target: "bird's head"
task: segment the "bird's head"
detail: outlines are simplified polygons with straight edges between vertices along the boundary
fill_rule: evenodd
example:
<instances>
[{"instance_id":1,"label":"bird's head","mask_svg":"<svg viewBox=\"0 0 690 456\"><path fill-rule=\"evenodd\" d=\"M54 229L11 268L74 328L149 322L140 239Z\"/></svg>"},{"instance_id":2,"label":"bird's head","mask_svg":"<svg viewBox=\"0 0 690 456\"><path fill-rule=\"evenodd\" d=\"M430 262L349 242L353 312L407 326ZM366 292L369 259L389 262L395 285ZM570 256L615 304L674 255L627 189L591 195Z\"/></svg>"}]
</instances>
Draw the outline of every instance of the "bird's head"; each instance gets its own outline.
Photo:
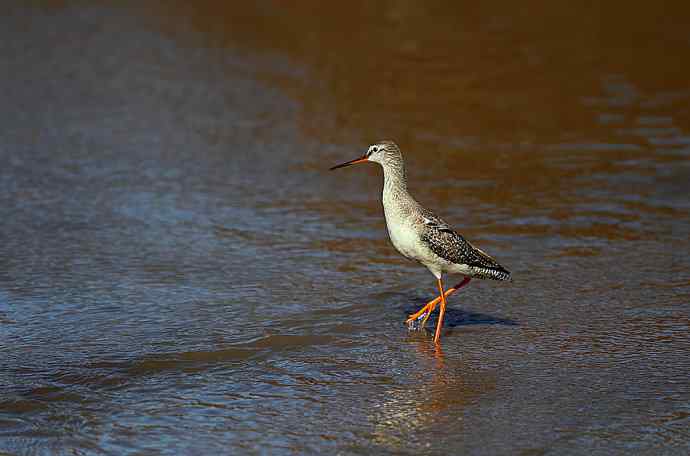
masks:
<instances>
[{"instance_id":1,"label":"bird's head","mask_svg":"<svg viewBox=\"0 0 690 456\"><path fill-rule=\"evenodd\" d=\"M365 154L353 160L332 167L331 170L352 165L357 163L372 162L378 163L385 167L390 164L392 165L402 162L402 155L398 146L392 141L385 140L387 141L381 141L371 145Z\"/></svg>"}]
</instances>

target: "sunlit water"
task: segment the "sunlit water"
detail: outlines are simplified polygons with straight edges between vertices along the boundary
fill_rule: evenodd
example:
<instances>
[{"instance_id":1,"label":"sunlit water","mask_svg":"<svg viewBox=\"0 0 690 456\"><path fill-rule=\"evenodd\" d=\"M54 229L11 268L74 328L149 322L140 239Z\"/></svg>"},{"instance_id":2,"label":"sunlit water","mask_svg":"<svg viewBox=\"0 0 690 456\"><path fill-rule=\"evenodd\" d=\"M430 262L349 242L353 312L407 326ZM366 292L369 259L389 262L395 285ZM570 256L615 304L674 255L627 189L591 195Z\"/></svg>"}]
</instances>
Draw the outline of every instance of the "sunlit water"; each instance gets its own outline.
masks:
<instances>
[{"instance_id":1,"label":"sunlit water","mask_svg":"<svg viewBox=\"0 0 690 456\"><path fill-rule=\"evenodd\" d=\"M304 4L292 11L281 5L228 8L207 1L195 11L179 5L144 8L49 5L39 8L17 7L0 19L0 132L0 452L15 454L419 453L458 454L622 453L640 451L685 454L690 448L690 122L686 111L690 91L671 64L690 55L684 32L659 24L665 39L639 48L635 57L595 18L581 26L603 36L566 40L558 33L559 15L549 9L536 19L517 13L494 17L485 11L405 5L334 11L319 20ZM434 295L433 275L400 257L388 243L379 202L381 173L372 166L327 172L328 166L358 156L371 141L396 138L407 157L412 193L514 272L514 284L473 282L451 299L440 351L434 348L429 334L407 331L401 322ZM631 12L631 30L645 22Z\"/></svg>"}]
</instances>

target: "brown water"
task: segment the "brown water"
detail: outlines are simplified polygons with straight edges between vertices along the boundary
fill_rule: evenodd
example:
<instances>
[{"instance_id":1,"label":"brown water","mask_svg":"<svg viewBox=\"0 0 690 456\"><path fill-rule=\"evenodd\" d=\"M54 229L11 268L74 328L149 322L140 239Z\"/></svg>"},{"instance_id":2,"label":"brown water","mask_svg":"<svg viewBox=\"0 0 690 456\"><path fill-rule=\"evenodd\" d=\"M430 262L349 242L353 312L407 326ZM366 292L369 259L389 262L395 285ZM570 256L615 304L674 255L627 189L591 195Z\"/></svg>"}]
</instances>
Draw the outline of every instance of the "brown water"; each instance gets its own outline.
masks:
<instances>
[{"instance_id":1,"label":"brown water","mask_svg":"<svg viewBox=\"0 0 690 456\"><path fill-rule=\"evenodd\" d=\"M253 6L207 1L189 7L182 3L89 6L84 2L18 2L0 17L0 404L0 453L17 454L536 454L687 453L690 449L690 18L687 2L557 5L552 2L358 2L326 7L316 2L259 2ZM434 350L430 334L407 332L402 320L434 295L433 277L423 268L401 258L388 243L379 202L381 172L373 166L327 172L327 167L359 155L371 141L394 138L406 153L413 194L514 272L514 284L475 282L451 299L441 350Z\"/></svg>"}]
</instances>

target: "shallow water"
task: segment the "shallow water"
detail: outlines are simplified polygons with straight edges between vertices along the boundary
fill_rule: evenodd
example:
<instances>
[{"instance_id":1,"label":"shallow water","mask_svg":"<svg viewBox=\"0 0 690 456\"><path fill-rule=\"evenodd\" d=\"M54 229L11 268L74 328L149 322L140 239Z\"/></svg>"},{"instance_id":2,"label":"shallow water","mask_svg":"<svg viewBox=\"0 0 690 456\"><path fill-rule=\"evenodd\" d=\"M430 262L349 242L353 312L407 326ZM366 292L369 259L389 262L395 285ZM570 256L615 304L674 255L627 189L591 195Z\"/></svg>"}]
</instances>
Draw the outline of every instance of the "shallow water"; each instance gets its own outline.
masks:
<instances>
[{"instance_id":1,"label":"shallow water","mask_svg":"<svg viewBox=\"0 0 690 456\"><path fill-rule=\"evenodd\" d=\"M126 6L49 2L13 7L0 18L0 129L0 342L0 451L12 454L418 453L443 454L603 454L637 452L685 454L690 450L690 119L688 8L682 2L658 4L656 11L622 5L566 7L537 2L478 5L360 4L326 10L314 3L231 6L205 0L193 8L173 3ZM406 154L413 194L514 272L514 284L474 281L451 299L441 349L434 349L430 334L407 331L401 322L434 295L434 278L423 268L401 258L388 243L379 202L381 174L374 166L327 172L329 166L357 156L371 141L394 138Z\"/></svg>"}]
</instances>

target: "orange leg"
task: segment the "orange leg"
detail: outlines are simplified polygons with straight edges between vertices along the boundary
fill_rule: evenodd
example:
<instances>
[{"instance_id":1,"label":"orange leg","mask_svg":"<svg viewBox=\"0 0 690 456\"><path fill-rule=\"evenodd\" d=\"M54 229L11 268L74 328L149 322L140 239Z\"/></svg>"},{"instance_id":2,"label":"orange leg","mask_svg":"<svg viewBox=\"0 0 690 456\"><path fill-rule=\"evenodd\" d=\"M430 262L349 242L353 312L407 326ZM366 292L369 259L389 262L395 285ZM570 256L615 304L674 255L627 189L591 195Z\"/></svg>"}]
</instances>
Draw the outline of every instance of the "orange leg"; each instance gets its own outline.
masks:
<instances>
[{"instance_id":1,"label":"orange leg","mask_svg":"<svg viewBox=\"0 0 690 456\"><path fill-rule=\"evenodd\" d=\"M440 293L441 301L441 306L437 324L434 340L435 345L439 343L441 330L446 307L446 299L441 278L438 278L438 285Z\"/></svg>"},{"instance_id":2,"label":"orange leg","mask_svg":"<svg viewBox=\"0 0 690 456\"><path fill-rule=\"evenodd\" d=\"M409 316L405 323L409 326L413 325L415 321L423 317L420 327L424 328L426 322L431 314L435 309L436 305L441 301L441 296L439 296L428 303L417 312ZM471 279L470 277L465 277L462 281L453 287L445 291L445 296L446 298L456 291L469 283Z\"/></svg>"},{"instance_id":3,"label":"orange leg","mask_svg":"<svg viewBox=\"0 0 690 456\"><path fill-rule=\"evenodd\" d=\"M421 318L424 317L426 318L435 308L438 303L441 299L440 296L434 299L428 303L418 311L416 313L409 315L406 321L408 325ZM446 296L450 295L454 290L452 288L446 291Z\"/></svg>"}]
</instances>

